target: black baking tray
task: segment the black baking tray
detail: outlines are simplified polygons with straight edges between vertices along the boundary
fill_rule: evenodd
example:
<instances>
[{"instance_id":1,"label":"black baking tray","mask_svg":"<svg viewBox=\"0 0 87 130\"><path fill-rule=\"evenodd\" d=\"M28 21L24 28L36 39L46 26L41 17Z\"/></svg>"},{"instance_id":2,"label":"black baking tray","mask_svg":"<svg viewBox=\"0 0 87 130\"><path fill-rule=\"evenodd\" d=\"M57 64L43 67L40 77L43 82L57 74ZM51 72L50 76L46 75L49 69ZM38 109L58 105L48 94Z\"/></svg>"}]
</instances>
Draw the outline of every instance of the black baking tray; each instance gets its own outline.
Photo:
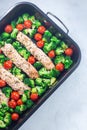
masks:
<instances>
[{"instance_id":1,"label":"black baking tray","mask_svg":"<svg viewBox=\"0 0 87 130\"><path fill-rule=\"evenodd\" d=\"M21 115L20 119L16 122L11 124L8 128L4 129L5 130L17 130L31 115L40 107L42 103L44 103L45 100L58 88L72 72L76 69L80 62L81 58L81 53L79 48L75 41L72 40L60 27L56 25L56 23L51 20L46 14L35 5L31 3L27 2L22 2L20 3L19 3L15 5L8 11L7 12L0 20L0 33L3 32L4 27L20 15L26 12L32 15L34 15L40 19L41 19L43 24L45 22L50 23L47 25L51 25L54 29L54 32L52 33L58 32L61 36L61 40L65 41L68 45L72 47L74 51L74 53L72 57L74 63L73 64L69 70L63 72L58 79L58 83L57 81L54 86L49 89L39 100L31 109L26 111L26 112Z\"/></svg>"}]
</instances>

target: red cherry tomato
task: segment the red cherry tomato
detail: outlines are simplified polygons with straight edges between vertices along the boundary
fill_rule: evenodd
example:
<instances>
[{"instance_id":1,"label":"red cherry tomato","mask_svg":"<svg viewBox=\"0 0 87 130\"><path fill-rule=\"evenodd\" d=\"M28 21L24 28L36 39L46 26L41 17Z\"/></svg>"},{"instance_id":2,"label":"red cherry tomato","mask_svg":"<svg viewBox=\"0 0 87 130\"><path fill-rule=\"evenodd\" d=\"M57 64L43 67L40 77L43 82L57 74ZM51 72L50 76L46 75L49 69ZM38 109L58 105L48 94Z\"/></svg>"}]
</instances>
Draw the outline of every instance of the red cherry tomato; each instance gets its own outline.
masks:
<instances>
[{"instance_id":1,"label":"red cherry tomato","mask_svg":"<svg viewBox=\"0 0 87 130\"><path fill-rule=\"evenodd\" d=\"M38 30L37 31L42 34L44 34L44 33L46 29L44 26L39 26Z\"/></svg>"},{"instance_id":2,"label":"red cherry tomato","mask_svg":"<svg viewBox=\"0 0 87 130\"><path fill-rule=\"evenodd\" d=\"M17 105L22 105L23 103L21 99L20 98L17 102Z\"/></svg>"},{"instance_id":3,"label":"red cherry tomato","mask_svg":"<svg viewBox=\"0 0 87 130\"><path fill-rule=\"evenodd\" d=\"M36 33L34 36L34 38L36 41L40 41L42 39L42 35L40 33Z\"/></svg>"},{"instance_id":4,"label":"red cherry tomato","mask_svg":"<svg viewBox=\"0 0 87 130\"><path fill-rule=\"evenodd\" d=\"M37 93L33 93L30 95L30 99L33 101L36 101L38 98L38 94Z\"/></svg>"},{"instance_id":5,"label":"red cherry tomato","mask_svg":"<svg viewBox=\"0 0 87 130\"><path fill-rule=\"evenodd\" d=\"M12 108L15 108L17 104L15 100L11 99L8 103L8 106Z\"/></svg>"},{"instance_id":6,"label":"red cherry tomato","mask_svg":"<svg viewBox=\"0 0 87 130\"><path fill-rule=\"evenodd\" d=\"M65 54L68 56L70 56L74 53L73 52L72 48L68 48L65 50Z\"/></svg>"},{"instance_id":7,"label":"red cherry tomato","mask_svg":"<svg viewBox=\"0 0 87 130\"><path fill-rule=\"evenodd\" d=\"M23 24L19 24L15 27L20 31L22 31L24 27Z\"/></svg>"},{"instance_id":8,"label":"red cherry tomato","mask_svg":"<svg viewBox=\"0 0 87 130\"><path fill-rule=\"evenodd\" d=\"M9 33L13 32L11 31L13 30L11 25L7 25L5 28L5 32Z\"/></svg>"},{"instance_id":9,"label":"red cherry tomato","mask_svg":"<svg viewBox=\"0 0 87 130\"><path fill-rule=\"evenodd\" d=\"M2 54L2 50L0 48L0 54Z\"/></svg>"},{"instance_id":10,"label":"red cherry tomato","mask_svg":"<svg viewBox=\"0 0 87 130\"><path fill-rule=\"evenodd\" d=\"M59 63L56 65L56 69L60 71L63 71L64 69L64 65L61 63Z\"/></svg>"},{"instance_id":11,"label":"red cherry tomato","mask_svg":"<svg viewBox=\"0 0 87 130\"><path fill-rule=\"evenodd\" d=\"M54 58L55 56L55 52L56 51L52 50L48 53L48 55L50 58Z\"/></svg>"},{"instance_id":12,"label":"red cherry tomato","mask_svg":"<svg viewBox=\"0 0 87 130\"><path fill-rule=\"evenodd\" d=\"M24 27L27 28L31 28L32 24L33 23L29 20L25 20L27 21L24 21Z\"/></svg>"},{"instance_id":13,"label":"red cherry tomato","mask_svg":"<svg viewBox=\"0 0 87 130\"><path fill-rule=\"evenodd\" d=\"M31 55L28 59L28 61L30 64L34 64L35 62L35 58L32 56Z\"/></svg>"},{"instance_id":14,"label":"red cherry tomato","mask_svg":"<svg viewBox=\"0 0 87 130\"><path fill-rule=\"evenodd\" d=\"M4 64L4 68L7 69L11 69L12 67L12 61L8 60L9 61L5 61Z\"/></svg>"},{"instance_id":15,"label":"red cherry tomato","mask_svg":"<svg viewBox=\"0 0 87 130\"><path fill-rule=\"evenodd\" d=\"M17 113L12 113L11 117L13 121L17 121L19 118L19 114Z\"/></svg>"},{"instance_id":16,"label":"red cherry tomato","mask_svg":"<svg viewBox=\"0 0 87 130\"><path fill-rule=\"evenodd\" d=\"M45 41L41 40L36 43L39 48L42 48L44 46L44 42Z\"/></svg>"},{"instance_id":17,"label":"red cherry tomato","mask_svg":"<svg viewBox=\"0 0 87 130\"><path fill-rule=\"evenodd\" d=\"M17 101L20 97L19 93L15 91L14 90L11 94L11 98Z\"/></svg>"},{"instance_id":18,"label":"red cherry tomato","mask_svg":"<svg viewBox=\"0 0 87 130\"><path fill-rule=\"evenodd\" d=\"M6 87L6 82L4 80L0 79L0 88L4 87L5 85Z\"/></svg>"}]
</instances>

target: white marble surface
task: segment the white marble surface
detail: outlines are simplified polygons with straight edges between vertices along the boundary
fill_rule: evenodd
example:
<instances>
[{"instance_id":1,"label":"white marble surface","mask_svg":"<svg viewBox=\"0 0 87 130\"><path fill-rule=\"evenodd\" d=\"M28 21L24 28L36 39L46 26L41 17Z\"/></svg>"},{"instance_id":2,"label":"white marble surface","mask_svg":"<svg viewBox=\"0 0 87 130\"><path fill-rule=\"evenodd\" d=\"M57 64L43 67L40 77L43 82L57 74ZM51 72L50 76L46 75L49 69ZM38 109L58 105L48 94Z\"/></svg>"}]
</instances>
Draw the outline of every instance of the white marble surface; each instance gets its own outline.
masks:
<instances>
[{"instance_id":1,"label":"white marble surface","mask_svg":"<svg viewBox=\"0 0 87 130\"><path fill-rule=\"evenodd\" d=\"M39 7L45 12L50 11L59 17L68 27L70 31L69 35L77 42L81 49L82 57L81 63L74 73L61 85L59 89L57 89L43 105L22 125L19 130L67 130L87 130L87 38L87 1L85 0L37 0L31 0L29 1L35 4ZM9 8L10 7L16 3L23 0L0 0L0 16L4 14Z\"/></svg>"}]
</instances>

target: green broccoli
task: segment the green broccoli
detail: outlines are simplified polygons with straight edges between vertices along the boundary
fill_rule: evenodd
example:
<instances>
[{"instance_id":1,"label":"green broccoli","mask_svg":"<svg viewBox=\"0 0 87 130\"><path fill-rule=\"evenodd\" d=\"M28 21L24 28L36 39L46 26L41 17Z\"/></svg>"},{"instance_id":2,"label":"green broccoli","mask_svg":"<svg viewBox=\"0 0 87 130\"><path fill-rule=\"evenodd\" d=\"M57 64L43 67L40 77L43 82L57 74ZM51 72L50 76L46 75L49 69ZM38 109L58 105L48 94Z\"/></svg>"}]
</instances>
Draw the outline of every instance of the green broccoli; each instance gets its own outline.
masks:
<instances>
[{"instance_id":1,"label":"green broccoli","mask_svg":"<svg viewBox=\"0 0 87 130\"><path fill-rule=\"evenodd\" d=\"M34 29L39 27L40 25L41 27L41 22L38 20L37 20L33 21L32 29L33 28Z\"/></svg>"},{"instance_id":2,"label":"green broccoli","mask_svg":"<svg viewBox=\"0 0 87 130\"><path fill-rule=\"evenodd\" d=\"M21 74L21 69L15 66L14 66L11 71L12 71L13 76L14 75L18 75Z\"/></svg>"},{"instance_id":3,"label":"green broccoli","mask_svg":"<svg viewBox=\"0 0 87 130\"><path fill-rule=\"evenodd\" d=\"M54 58L54 63L57 64L61 62L62 63L66 62L65 61L65 57L62 55L58 55L60 56L56 56L55 60Z\"/></svg>"},{"instance_id":4,"label":"green broccoli","mask_svg":"<svg viewBox=\"0 0 87 130\"><path fill-rule=\"evenodd\" d=\"M13 20L11 23L12 28L14 29L16 26L16 20Z\"/></svg>"},{"instance_id":5,"label":"green broccoli","mask_svg":"<svg viewBox=\"0 0 87 130\"><path fill-rule=\"evenodd\" d=\"M50 79L43 79L43 83L47 86L50 86ZM43 85L42 84L42 86L43 86Z\"/></svg>"},{"instance_id":6,"label":"green broccoli","mask_svg":"<svg viewBox=\"0 0 87 130\"><path fill-rule=\"evenodd\" d=\"M51 78L50 71L46 70L47 69L43 67L43 69L42 67L39 71L39 75L43 78Z\"/></svg>"},{"instance_id":7,"label":"green broccoli","mask_svg":"<svg viewBox=\"0 0 87 130\"><path fill-rule=\"evenodd\" d=\"M26 104L27 108L31 108L33 106L34 102L33 101L29 99L30 100L27 100Z\"/></svg>"},{"instance_id":8,"label":"green broccoli","mask_svg":"<svg viewBox=\"0 0 87 130\"><path fill-rule=\"evenodd\" d=\"M12 43L12 38L11 40L10 38L6 40L6 43Z\"/></svg>"},{"instance_id":9,"label":"green broccoli","mask_svg":"<svg viewBox=\"0 0 87 130\"><path fill-rule=\"evenodd\" d=\"M51 80L50 85L52 85L56 82L56 78L54 77L52 77Z\"/></svg>"},{"instance_id":10,"label":"green broccoli","mask_svg":"<svg viewBox=\"0 0 87 130\"><path fill-rule=\"evenodd\" d=\"M50 42L50 38L52 37L52 33L49 31L47 30L44 32L43 39L45 42Z\"/></svg>"},{"instance_id":11,"label":"green broccoli","mask_svg":"<svg viewBox=\"0 0 87 130\"><path fill-rule=\"evenodd\" d=\"M18 19L16 23L17 24L23 23L24 21L22 17L20 17L22 16L18 17Z\"/></svg>"},{"instance_id":12,"label":"green broccoli","mask_svg":"<svg viewBox=\"0 0 87 130\"><path fill-rule=\"evenodd\" d=\"M29 14L28 13L24 13L22 16L23 20L25 21L29 19Z\"/></svg>"},{"instance_id":13,"label":"green broccoli","mask_svg":"<svg viewBox=\"0 0 87 130\"><path fill-rule=\"evenodd\" d=\"M23 104L21 105L20 106L20 111L22 112L26 110L27 108L27 106Z\"/></svg>"},{"instance_id":14,"label":"green broccoli","mask_svg":"<svg viewBox=\"0 0 87 130\"><path fill-rule=\"evenodd\" d=\"M13 110L19 114L23 113L20 111L21 106L16 106L15 110Z\"/></svg>"},{"instance_id":15,"label":"green broccoli","mask_svg":"<svg viewBox=\"0 0 87 130\"><path fill-rule=\"evenodd\" d=\"M28 98L30 98L30 91L29 90L25 90L24 93L27 97Z\"/></svg>"},{"instance_id":16,"label":"green broccoli","mask_svg":"<svg viewBox=\"0 0 87 130\"><path fill-rule=\"evenodd\" d=\"M54 70L53 68L50 72L51 78L54 77L58 77L60 73L59 71L54 68Z\"/></svg>"},{"instance_id":17,"label":"green broccoli","mask_svg":"<svg viewBox=\"0 0 87 130\"><path fill-rule=\"evenodd\" d=\"M60 45L64 51L65 50L68 48L68 45L64 44L66 43L62 41L60 44Z\"/></svg>"},{"instance_id":18,"label":"green broccoli","mask_svg":"<svg viewBox=\"0 0 87 130\"><path fill-rule=\"evenodd\" d=\"M6 59L4 55L2 54L0 54L0 63L3 64L4 63Z\"/></svg>"},{"instance_id":19,"label":"green broccoli","mask_svg":"<svg viewBox=\"0 0 87 130\"><path fill-rule=\"evenodd\" d=\"M6 128L6 125L4 121L0 120L0 128Z\"/></svg>"},{"instance_id":20,"label":"green broccoli","mask_svg":"<svg viewBox=\"0 0 87 130\"><path fill-rule=\"evenodd\" d=\"M60 40L54 36L51 37L51 42L57 45L60 43Z\"/></svg>"},{"instance_id":21,"label":"green broccoli","mask_svg":"<svg viewBox=\"0 0 87 130\"><path fill-rule=\"evenodd\" d=\"M65 69L69 69L70 67L73 63L73 62L70 56L66 56L65 58L64 65Z\"/></svg>"},{"instance_id":22,"label":"green broccoli","mask_svg":"<svg viewBox=\"0 0 87 130\"><path fill-rule=\"evenodd\" d=\"M6 96L7 97L9 98L12 91L12 88L8 86L3 88L2 87L2 91Z\"/></svg>"},{"instance_id":23,"label":"green broccoli","mask_svg":"<svg viewBox=\"0 0 87 130\"><path fill-rule=\"evenodd\" d=\"M19 50L18 48L18 53L26 59L28 59L29 55L30 57L30 52L28 51L24 48L20 48Z\"/></svg>"},{"instance_id":24,"label":"green broccoli","mask_svg":"<svg viewBox=\"0 0 87 130\"><path fill-rule=\"evenodd\" d=\"M3 32L1 36L3 41L4 40L5 40L9 38L10 36L10 34L5 32Z\"/></svg>"},{"instance_id":25,"label":"green broccoli","mask_svg":"<svg viewBox=\"0 0 87 130\"><path fill-rule=\"evenodd\" d=\"M37 78L35 81L36 85L37 85L41 86L42 84L42 78Z\"/></svg>"},{"instance_id":26,"label":"green broccoli","mask_svg":"<svg viewBox=\"0 0 87 130\"><path fill-rule=\"evenodd\" d=\"M35 20L35 16L30 16L29 19L30 21L34 22Z\"/></svg>"},{"instance_id":27,"label":"green broccoli","mask_svg":"<svg viewBox=\"0 0 87 130\"><path fill-rule=\"evenodd\" d=\"M64 51L61 47L57 47L55 53L57 54L55 55L60 55L64 53Z\"/></svg>"},{"instance_id":28,"label":"green broccoli","mask_svg":"<svg viewBox=\"0 0 87 130\"><path fill-rule=\"evenodd\" d=\"M42 95L47 89L47 87L37 86L36 86L38 93L39 96L43 96Z\"/></svg>"},{"instance_id":29,"label":"green broccoli","mask_svg":"<svg viewBox=\"0 0 87 130\"><path fill-rule=\"evenodd\" d=\"M0 47L4 46L5 44L5 42L4 41L0 41Z\"/></svg>"},{"instance_id":30,"label":"green broccoli","mask_svg":"<svg viewBox=\"0 0 87 130\"><path fill-rule=\"evenodd\" d=\"M24 83L32 88L35 86L34 80L30 78L25 78L24 81Z\"/></svg>"},{"instance_id":31,"label":"green broccoli","mask_svg":"<svg viewBox=\"0 0 87 130\"><path fill-rule=\"evenodd\" d=\"M27 98L26 94L23 94L21 98L24 104L27 100Z\"/></svg>"},{"instance_id":32,"label":"green broccoli","mask_svg":"<svg viewBox=\"0 0 87 130\"><path fill-rule=\"evenodd\" d=\"M16 77L22 81L24 80L25 76L25 74L20 74L22 73L16 75Z\"/></svg>"},{"instance_id":33,"label":"green broccoli","mask_svg":"<svg viewBox=\"0 0 87 130\"><path fill-rule=\"evenodd\" d=\"M7 124L5 125L9 125L11 122L11 114L7 112L6 114L5 112L4 122Z\"/></svg>"},{"instance_id":34,"label":"green broccoli","mask_svg":"<svg viewBox=\"0 0 87 130\"><path fill-rule=\"evenodd\" d=\"M21 46L21 44L17 41L16 41L12 43L13 47L16 49L20 48Z\"/></svg>"},{"instance_id":35,"label":"green broccoli","mask_svg":"<svg viewBox=\"0 0 87 130\"><path fill-rule=\"evenodd\" d=\"M35 87L31 89L31 93L37 93L37 91L36 87Z\"/></svg>"},{"instance_id":36,"label":"green broccoli","mask_svg":"<svg viewBox=\"0 0 87 130\"><path fill-rule=\"evenodd\" d=\"M42 66L42 64L38 61L37 60L34 64L34 66L38 71Z\"/></svg>"},{"instance_id":37,"label":"green broccoli","mask_svg":"<svg viewBox=\"0 0 87 130\"><path fill-rule=\"evenodd\" d=\"M11 38L16 39L17 33L18 35L18 29L15 28L15 30L14 28L11 34Z\"/></svg>"}]
</instances>

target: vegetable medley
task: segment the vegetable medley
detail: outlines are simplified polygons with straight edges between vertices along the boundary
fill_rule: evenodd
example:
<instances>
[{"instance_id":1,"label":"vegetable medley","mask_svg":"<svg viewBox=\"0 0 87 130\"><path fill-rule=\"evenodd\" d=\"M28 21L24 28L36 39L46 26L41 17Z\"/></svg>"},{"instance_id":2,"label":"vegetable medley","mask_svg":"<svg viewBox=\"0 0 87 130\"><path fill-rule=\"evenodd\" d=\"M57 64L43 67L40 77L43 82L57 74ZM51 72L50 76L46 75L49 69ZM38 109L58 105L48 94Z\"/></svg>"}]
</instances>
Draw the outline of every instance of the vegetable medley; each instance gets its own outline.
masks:
<instances>
[{"instance_id":1,"label":"vegetable medley","mask_svg":"<svg viewBox=\"0 0 87 130\"><path fill-rule=\"evenodd\" d=\"M10 85L9 85L11 81L7 81L1 78L1 72L0 75L0 84L1 91L0 93L2 97L3 93L4 95L8 100L8 103L1 101L1 97L0 98L0 128L4 128L8 127L11 123L13 121L17 121L20 117L21 114L25 111L30 109L47 90L51 88L63 71L64 71L70 68L73 63L72 58L73 52L72 48L59 38L57 38L50 30L50 26L49 28L44 24L43 24L33 16L30 16L30 15L26 13L14 20L12 22L5 26L4 31L0 36L0 66L2 66L10 76L14 75L19 82L20 79L20 83L23 82L25 86L27 86L31 89L25 90L24 89L23 94L20 94L18 90L19 86L18 85L16 89ZM15 59L9 58L9 56L6 52L6 55L3 48L6 44L8 46L10 43L13 47L22 58L25 62L32 66L38 73L39 76L36 78L32 78L28 76L25 70L20 66L24 65L18 66L19 63L15 62ZM17 36L19 32L23 33L25 37L26 36L31 39L31 44L36 43L34 44L36 48L39 48L38 53L39 55L39 51L42 50L44 54L41 53L41 58L40 56L39 59L37 54L35 58L35 53L33 47L29 49L27 49L26 45L22 44L21 43L21 42L17 40ZM52 69L47 69L42 60L46 59L42 56L43 55L45 55L54 66Z\"/></svg>"}]
</instances>

